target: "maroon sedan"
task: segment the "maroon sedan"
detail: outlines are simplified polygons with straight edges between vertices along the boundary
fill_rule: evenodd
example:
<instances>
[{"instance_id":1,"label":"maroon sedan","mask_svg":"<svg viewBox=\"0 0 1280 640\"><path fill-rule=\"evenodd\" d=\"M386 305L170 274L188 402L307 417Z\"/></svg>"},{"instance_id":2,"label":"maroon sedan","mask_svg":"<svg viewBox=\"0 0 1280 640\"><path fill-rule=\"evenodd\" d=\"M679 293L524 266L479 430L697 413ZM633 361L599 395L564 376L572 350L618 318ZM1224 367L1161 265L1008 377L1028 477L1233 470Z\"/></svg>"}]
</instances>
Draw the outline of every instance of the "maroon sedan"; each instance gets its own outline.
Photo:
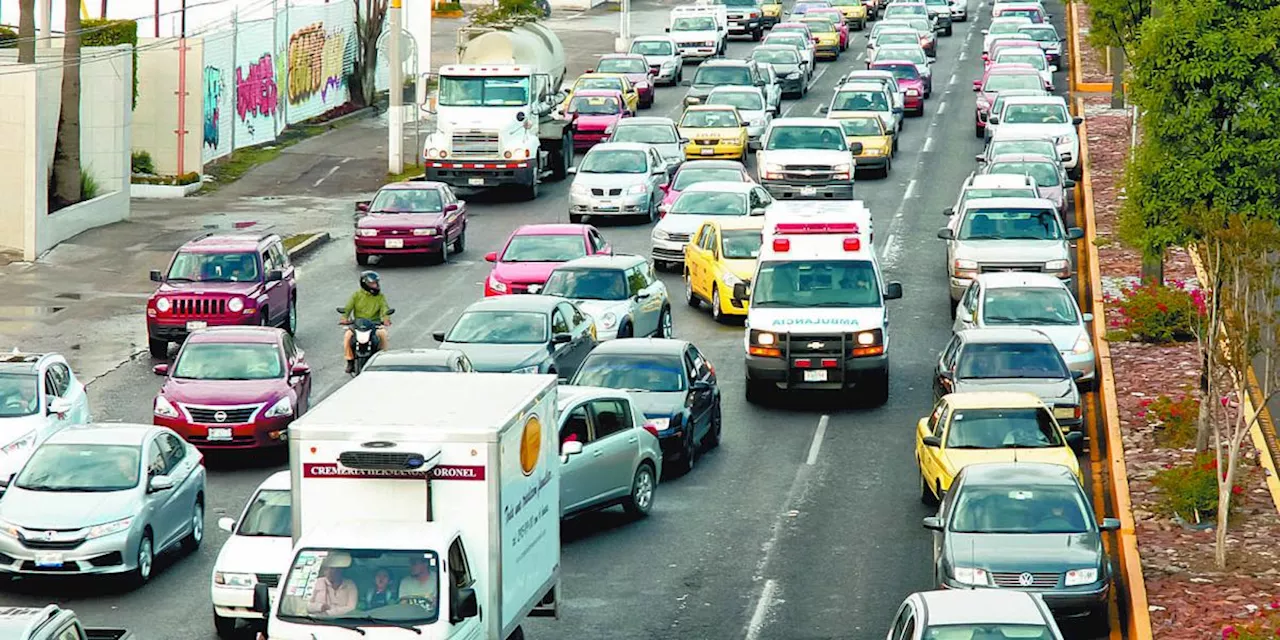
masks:
<instances>
[{"instance_id":1,"label":"maroon sedan","mask_svg":"<svg viewBox=\"0 0 1280 640\"><path fill-rule=\"evenodd\" d=\"M988 66L983 78L973 82L973 91L978 92L975 107L975 136L985 137L986 122L990 108L997 98L1000 91L1009 90L1044 90L1044 81L1037 70L1030 65L1024 64L1001 63Z\"/></svg>"},{"instance_id":2,"label":"maroon sedan","mask_svg":"<svg viewBox=\"0 0 1280 640\"><path fill-rule=\"evenodd\" d=\"M654 104L655 96L655 78L643 55L635 54L608 54L602 55L594 70L588 70L588 73L608 73L625 75L634 87L638 94L638 107L642 109L650 108Z\"/></svg>"},{"instance_id":3,"label":"maroon sedan","mask_svg":"<svg viewBox=\"0 0 1280 640\"><path fill-rule=\"evenodd\" d=\"M450 187L444 183L427 181L406 181L386 185L380 189L372 200L357 202L356 232L354 238L356 258L358 265L367 265L371 256L433 254L441 262L446 262L451 254L464 251L467 219L466 202L458 199Z\"/></svg>"},{"instance_id":4,"label":"maroon sedan","mask_svg":"<svg viewBox=\"0 0 1280 640\"><path fill-rule=\"evenodd\" d=\"M288 333L280 329L264 327L213 327L193 332L185 341L172 365L160 364L154 367L155 374L167 376L154 401L153 423L171 428L199 449L244 449L285 445L289 424L308 409L311 386L311 371L301 350Z\"/></svg>"},{"instance_id":5,"label":"maroon sedan","mask_svg":"<svg viewBox=\"0 0 1280 640\"><path fill-rule=\"evenodd\" d=\"M916 64L908 61L877 60L868 66L869 70L887 71L892 73L897 81L899 88L905 93L904 104L904 112L921 117L924 113L924 106L925 84Z\"/></svg>"}]
</instances>

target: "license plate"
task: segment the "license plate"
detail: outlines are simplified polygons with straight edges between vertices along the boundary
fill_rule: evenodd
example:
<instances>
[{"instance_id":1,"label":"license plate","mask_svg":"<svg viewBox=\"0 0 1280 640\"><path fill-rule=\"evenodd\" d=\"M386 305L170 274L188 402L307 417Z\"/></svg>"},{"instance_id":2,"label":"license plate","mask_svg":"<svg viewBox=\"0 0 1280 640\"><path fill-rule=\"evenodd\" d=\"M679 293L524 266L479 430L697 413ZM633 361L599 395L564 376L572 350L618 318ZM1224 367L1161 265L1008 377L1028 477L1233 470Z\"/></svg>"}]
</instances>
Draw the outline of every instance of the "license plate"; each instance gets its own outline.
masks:
<instances>
[{"instance_id":1,"label":"license plate","mask_svg":"<svg viewBox=\"0 0 1280 640\"><path fill-rule=\"evenodd\" d=\"M801 195L809 196L816 195L817 191L816 187L801 187Z\"/></svg>"},{"instance_id":2,"label":"license plate","mask_svg":"<svg viewBox=\"0 0 1280 640\"><path fill-rule=\"evenodd\" d=\"M804 382L825 382L828 378L826 370L806 370L804 373Z\"/></svg>"},{"instance_id":3,"label":"license plate","mask_svg":"<svg viewBox=\"0 0 1280 640\"><path fill-rule=\"evenodd\" d=\"M474 186L482 186L486 183L483 178L471 178L468 180L468 184Z\"/></svg>"},{"instance_id":4,"label":"license plate","mask_svg":"<svg viewBox=\"0 0 1280 640\"><path fill-rule=\"evenodd\" d=\"M1074 408L1070 407L1063 408L1055 408L1054 413L1055 417L1061 419L1067 418L1065 419L1073 418L1075 412Z\"/></svg>"},{"instance_id":5,"label":"license plate","mask_svg":"<svg viewBox=\"0 0 1280 640\"><path fill-rule=\"evenodd\" d=\"M742 27L742 23L738 22L732 22L730 23L729 24L730 28L740 28Z\"/></svg>"},{"instance_id":6,"label":"license plate","mask_svg":"<svg viewBox=\"0 0 1280 640\"><path fill-rule=\"evenodd\" d=\"M208 440L213 441L228 441L232 439L232 428L208 428Z\"/></svg>"},{"instance_id":7,"label":"license plate","mask_svg":"<svg viewBox=\"0 0 1280 640\"><path fill-rule=\"evenodd\" d=\"M187 331L193 331L206 328L208 323L204 321L188 321L186 324Z\"/></svg>"},{"instance_id":8,"label":"license plate","mask_svg":"<svg viewBox=\"0 0 1280 640\"><path fill-rule=\"evenodd\" d=\"M700 150L700 154L708 156L714 155L716 149L712 148L704 148Z\"/></svg>"},{"instance_id":9,"label":"license plate","mask_svg":"<svg viewBox=\"0 0 1280 640\"><path fill-rule=\"evenodd\" d=\"M64 555L61 553L42 553L36 554L35 561L36 565L40 567L61 567L64 563Z\"/></svg>"},{"instance_id":10,"label":"license plate","mask_svg":"<svg viewBox=\"0 0 1280 640\"><path fill-rule=\"evenodd\" d=\"M403 248L404 244L403 239L387 239L385 242L385 248Z\"/></svg>"}]
</instances>

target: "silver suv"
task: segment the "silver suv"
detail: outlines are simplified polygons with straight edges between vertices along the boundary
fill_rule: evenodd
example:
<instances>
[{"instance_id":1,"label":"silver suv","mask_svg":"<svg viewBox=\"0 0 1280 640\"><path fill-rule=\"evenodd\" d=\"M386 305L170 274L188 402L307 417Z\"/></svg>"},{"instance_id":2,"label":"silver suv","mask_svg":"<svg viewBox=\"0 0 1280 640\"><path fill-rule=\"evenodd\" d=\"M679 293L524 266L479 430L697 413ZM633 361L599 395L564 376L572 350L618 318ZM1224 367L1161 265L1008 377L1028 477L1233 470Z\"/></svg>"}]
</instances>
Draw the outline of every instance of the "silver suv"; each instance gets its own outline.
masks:
<instances>
[{"instance_id":1,"label":"silver suv","mask_svg":"<svg viewBox=\"0 0 1280 640\"><path fill-rule=\"evenodd\" d=\"M590 256L572 260L561 265L552 271L541 294L557 296L573 300L577 306L594 319L598 340L629 337L672 338L672 320L670 300L664 283L656 277L652 266L644 257L633 255L616 255L612 256Z\"/></svg>"}]
</instances>

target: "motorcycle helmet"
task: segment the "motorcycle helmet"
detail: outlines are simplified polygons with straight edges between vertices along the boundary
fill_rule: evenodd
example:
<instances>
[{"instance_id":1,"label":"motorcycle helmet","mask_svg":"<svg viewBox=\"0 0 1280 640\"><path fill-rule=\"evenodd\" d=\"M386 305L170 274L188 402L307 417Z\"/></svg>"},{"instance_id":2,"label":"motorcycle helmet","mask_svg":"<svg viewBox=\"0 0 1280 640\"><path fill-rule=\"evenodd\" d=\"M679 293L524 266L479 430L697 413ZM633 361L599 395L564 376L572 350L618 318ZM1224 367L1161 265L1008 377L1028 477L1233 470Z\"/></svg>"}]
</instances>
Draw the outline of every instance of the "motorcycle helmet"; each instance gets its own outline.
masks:
<instances>
[{"instance_id":1,"label":"motorcycle helmet","mask_svg":"<svg viewBox=\"0 0 1280 640\"><path fill-rule=\"evenodd\" d=\"M370 270L362 272L360 279L360 287L372 295L378 295L380 292L380 281L378 273Z\"/></svg>"}]
</instances>

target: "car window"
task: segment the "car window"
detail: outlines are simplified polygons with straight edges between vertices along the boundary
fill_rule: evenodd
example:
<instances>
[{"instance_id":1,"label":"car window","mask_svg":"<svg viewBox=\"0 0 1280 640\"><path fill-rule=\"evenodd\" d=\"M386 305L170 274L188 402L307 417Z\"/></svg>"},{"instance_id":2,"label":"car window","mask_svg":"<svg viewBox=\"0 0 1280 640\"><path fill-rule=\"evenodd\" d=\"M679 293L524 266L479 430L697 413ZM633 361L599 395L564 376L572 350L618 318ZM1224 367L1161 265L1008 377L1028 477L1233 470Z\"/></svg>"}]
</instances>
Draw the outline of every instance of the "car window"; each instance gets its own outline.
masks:
<instances>
[{"instance_id":1,"label":"car window","mask_svg":"<svg viewBox=\"0 0 1280 640\"><path fill-rule=\"evenodd\" d=\"M631 429L631 412L628 404L618 399L609 399L607 400L598 400L590 402L590 411L594 428L595 440L600 440L612 435Z\"/></svg>"},{"instance_id":2,"label":"car window","mask_svg":"<svg viewBox=\"0 0 1280 640\"><path fill-rule=\"evenodd\" d=\"M158 436L151 441L147 451L147 468L149 476L163 475L168 472L168 464L164 452L164 447L160 444L160 439Z\"/></svg>"},{"instance_id":3,"label":"car window","mask_svg":"<svg viewBox=\"0 0 1280 640\"><path fill-rule=\"evenodd\" d=\"M264 272L269 272L278 268L279 268L276 264L274 259L269 250L263 250L261 253L261 258L264 270Z\"/></svg>"},{"instance_id":4,"label":"car window","mask_svg":"<svg viewBox=\"0 0 1280 640\"><path fill-rule=\"evenodd\" d=\"M287 254L279 243L272 243L268 249L272 256L274 264L276 264L278 269L286 269L290 264Z\"/></svg>"},{"instance_id":5,"label":"car window","mask_svg":"<svg viewBox=\"0 0 1280 640\"><path fill-rule=\"evenodd\" d=\"M954 355L960 343L959 337L953 336L944 349L941 359L944 367L950 368L951 366Z\"/></svg>"},{"instance_id":6,"label":"car window","mask_svg":"<svg viewBox=\"0 0 1280 640\"><path fill-rule=\"evenodd\" d=\"M705 378L713 376L714 372L709 362L697 348L698 347L690 345L689 349L689 353L696 370L699 378Z\"/></svg>"},{"instance_id":7,"label":"car window","mask_svg":"<svg viewBox=\"0 0 1280 640\"><path fill-rule=\"evenodd\" d=\"M51 397L64 397L69 389L70 378L69 372L64 365L55 363L49 366L46 372L45 377L46 394Z\"/></svg>"},{"instance_id":8,"label":"car window","mask_svg":"<svg viewBox=\"0 0 1280 640\"><path fill-rule=\"evenodd\" d=\"M453 577L453 585L455 589L462 589L471 587L474 582L474 578L470 572L464 545L462 539L458 538L451 545L448 552L449 570Z\"/></svg>"},{"instance_id":9,"label":"car window","mask_svg":"<svg viewBox=\"0 0 1280 640\"><path fill-rule=\"evenodd\" d=\"M916 623L913 613L909 615L904 628L898 640L910 640L914 638Z\"/></svg>"},{"instance_id":10,"label":"car window","mask_svg":"<svg viewBox=\"0 0 1280 640\"><path fill-rule=\"evenodd\" d=\"M976 302L979 298L978 293L980 286L975 281L967 290L962 298L961 303L966 310L973 311L975 308Z\"/></svg>"},{"instance_id":11,"label":"car window","mask_svg":"<svg viewBox=\"0 0 1280 640\"><path fill-rule=\"evenodd\" d=\"M1050 342L1000 343L969 343L960 352L957 365L957 377L961 379L993 379L1016 378L1065 379L1071 377L1056 347Z\"/></svg>"},{"instance_id":12,"label":"car window","mask_svg":"<svg viewBox=\"0 0 1280 640\"><path fill-rule=\"evenodd\" d=\"M718 258L718 232L713 228L709 228L705 240L705 248Z\"/></svg>"},{"instance_id":13,"label":"car window","mask_svg":"<svg viewBox=\"0 0 1280 640\"><path fill-rule=\"evenodd\" d=\"M907 621L911 616L911 609L909 603L904 603L901 607L895 620L890 636L890 640L896 640L901 637L903 631L906 626Z\"/></svg>"},{"instance_id":14,"label":"car window","mask_svg":"<svg viewBox=\"0 0 1280 640\"><path fill-rule=\"evenodd\" d=\"M79 640L84 636L77 622L71 622L56 635L55 640Z\"/></svg>"},{"instance_id":15,"label":"car window","mask_svg":"<svg viewBox=\"0 0 1280 640\"><path fill-rule=\"evenodd\" d=\"M684 354L683 360L684 364L686 377L691 381L698 379L698 367L694 362L691 353L687 351Z\"/></svg>"},{"instance_id":16,"label":"car window","mask_svg":"<svg viewBox=\"0 0 1280 640\"><path fill-rule=\"evenodd\" d=\"M994 408L967 409L955 411L950 423L945 444L947 448L955 449L1042 448L1060 447L1064 445L1061 429L1047 410L1038 407L1008 409Z\"/></svg>"},{"instance_id":17,"label":"car window","mask_svg":"<svg viewBox=\"0 0 1280 640\"><path fill-rule=\"evenodd\" d=\"M586 405L580 405L569 412L560 431L561 442L577 441L586 444L592 441L590 426Z\"/></svg>"},{"instance_id":18,"label":"car window","mask_svg":"<svg viewBox=\"0 0 1280 640\"><path fill-rule=\"evenodd\" d=\"M639 295L643 289L649 285L641 267L637 266L627 270L627 280L629 292L629 297L633 297Z\"/></svg>"},{"instance_id":19,"label":"car window","mask_svg":"<svg viewBox=\"0 0 1280 640\"><path fill-rule=\"evenodd\" d=\"M604 249L606 245L606 243L600 234L593 229L588 232L589 239L593 252L598 252Z\"/></svg>"},{"instance_id":20,"label":"car window","mask_svg":"<svg viewBox=\"0 0 1280 640\"><path fill-rule=\"evenodd\" d=\"M575 331L587 323L587 318L583 312L576 306L569 306L571 311L570 316L571 327Z\"/></svg>"},{"instance_id":21,"label":"car window","mask_svg":"<svg viewBox=\"0 0 1280 640\"><path fill-rule=\"evenodd\" d=\"M762 187L754 187L753 190L754 190L763 206L767 206L773 203L773 197Z\"/></svg>"},{"instance_id":22,"label":"car window","mask_svg":"<svg viewBox=\"0 0 1280 640\"><path fill-rule=\"evenodd\" d=\"M928 427L930 434L936 436L940 435L943 423L941 419L946 410L946 403L940 400L936 404L929 418Z\"/></svg>"},{"instance_id":23,"label":"car window","mask_svg":"<svg viewBox=\"0 0 1280 640\"><path fill-rule=\"evenodd\" d=\"M297 359L297 350L296 343L292 335L291 335L286 332L282 337L283 348L285 353L286 359L292 362Z\"/></svg>"},{"instance_id":24,"label":"car window","mask_svg":"<svg viewBox=\"0 0 1280 640\"><path fill-rule=\"evenodd\" d=\"M160 436L159 441L164 452L169 469L173 470L182 462L186 454L186 447L181 440L171 434L164 434Z\"/></svg>"},{"instance_id":25,"label":"car window","mask_svg":"<svg viewBox=\"0 0 1280 640\"><path fill-rule=\"evenodd\" d=\"M569 333L569 325L560 307L557 309L553 311L551 319L551 329L553 333Z\"/></svg>"}]
</instances>

